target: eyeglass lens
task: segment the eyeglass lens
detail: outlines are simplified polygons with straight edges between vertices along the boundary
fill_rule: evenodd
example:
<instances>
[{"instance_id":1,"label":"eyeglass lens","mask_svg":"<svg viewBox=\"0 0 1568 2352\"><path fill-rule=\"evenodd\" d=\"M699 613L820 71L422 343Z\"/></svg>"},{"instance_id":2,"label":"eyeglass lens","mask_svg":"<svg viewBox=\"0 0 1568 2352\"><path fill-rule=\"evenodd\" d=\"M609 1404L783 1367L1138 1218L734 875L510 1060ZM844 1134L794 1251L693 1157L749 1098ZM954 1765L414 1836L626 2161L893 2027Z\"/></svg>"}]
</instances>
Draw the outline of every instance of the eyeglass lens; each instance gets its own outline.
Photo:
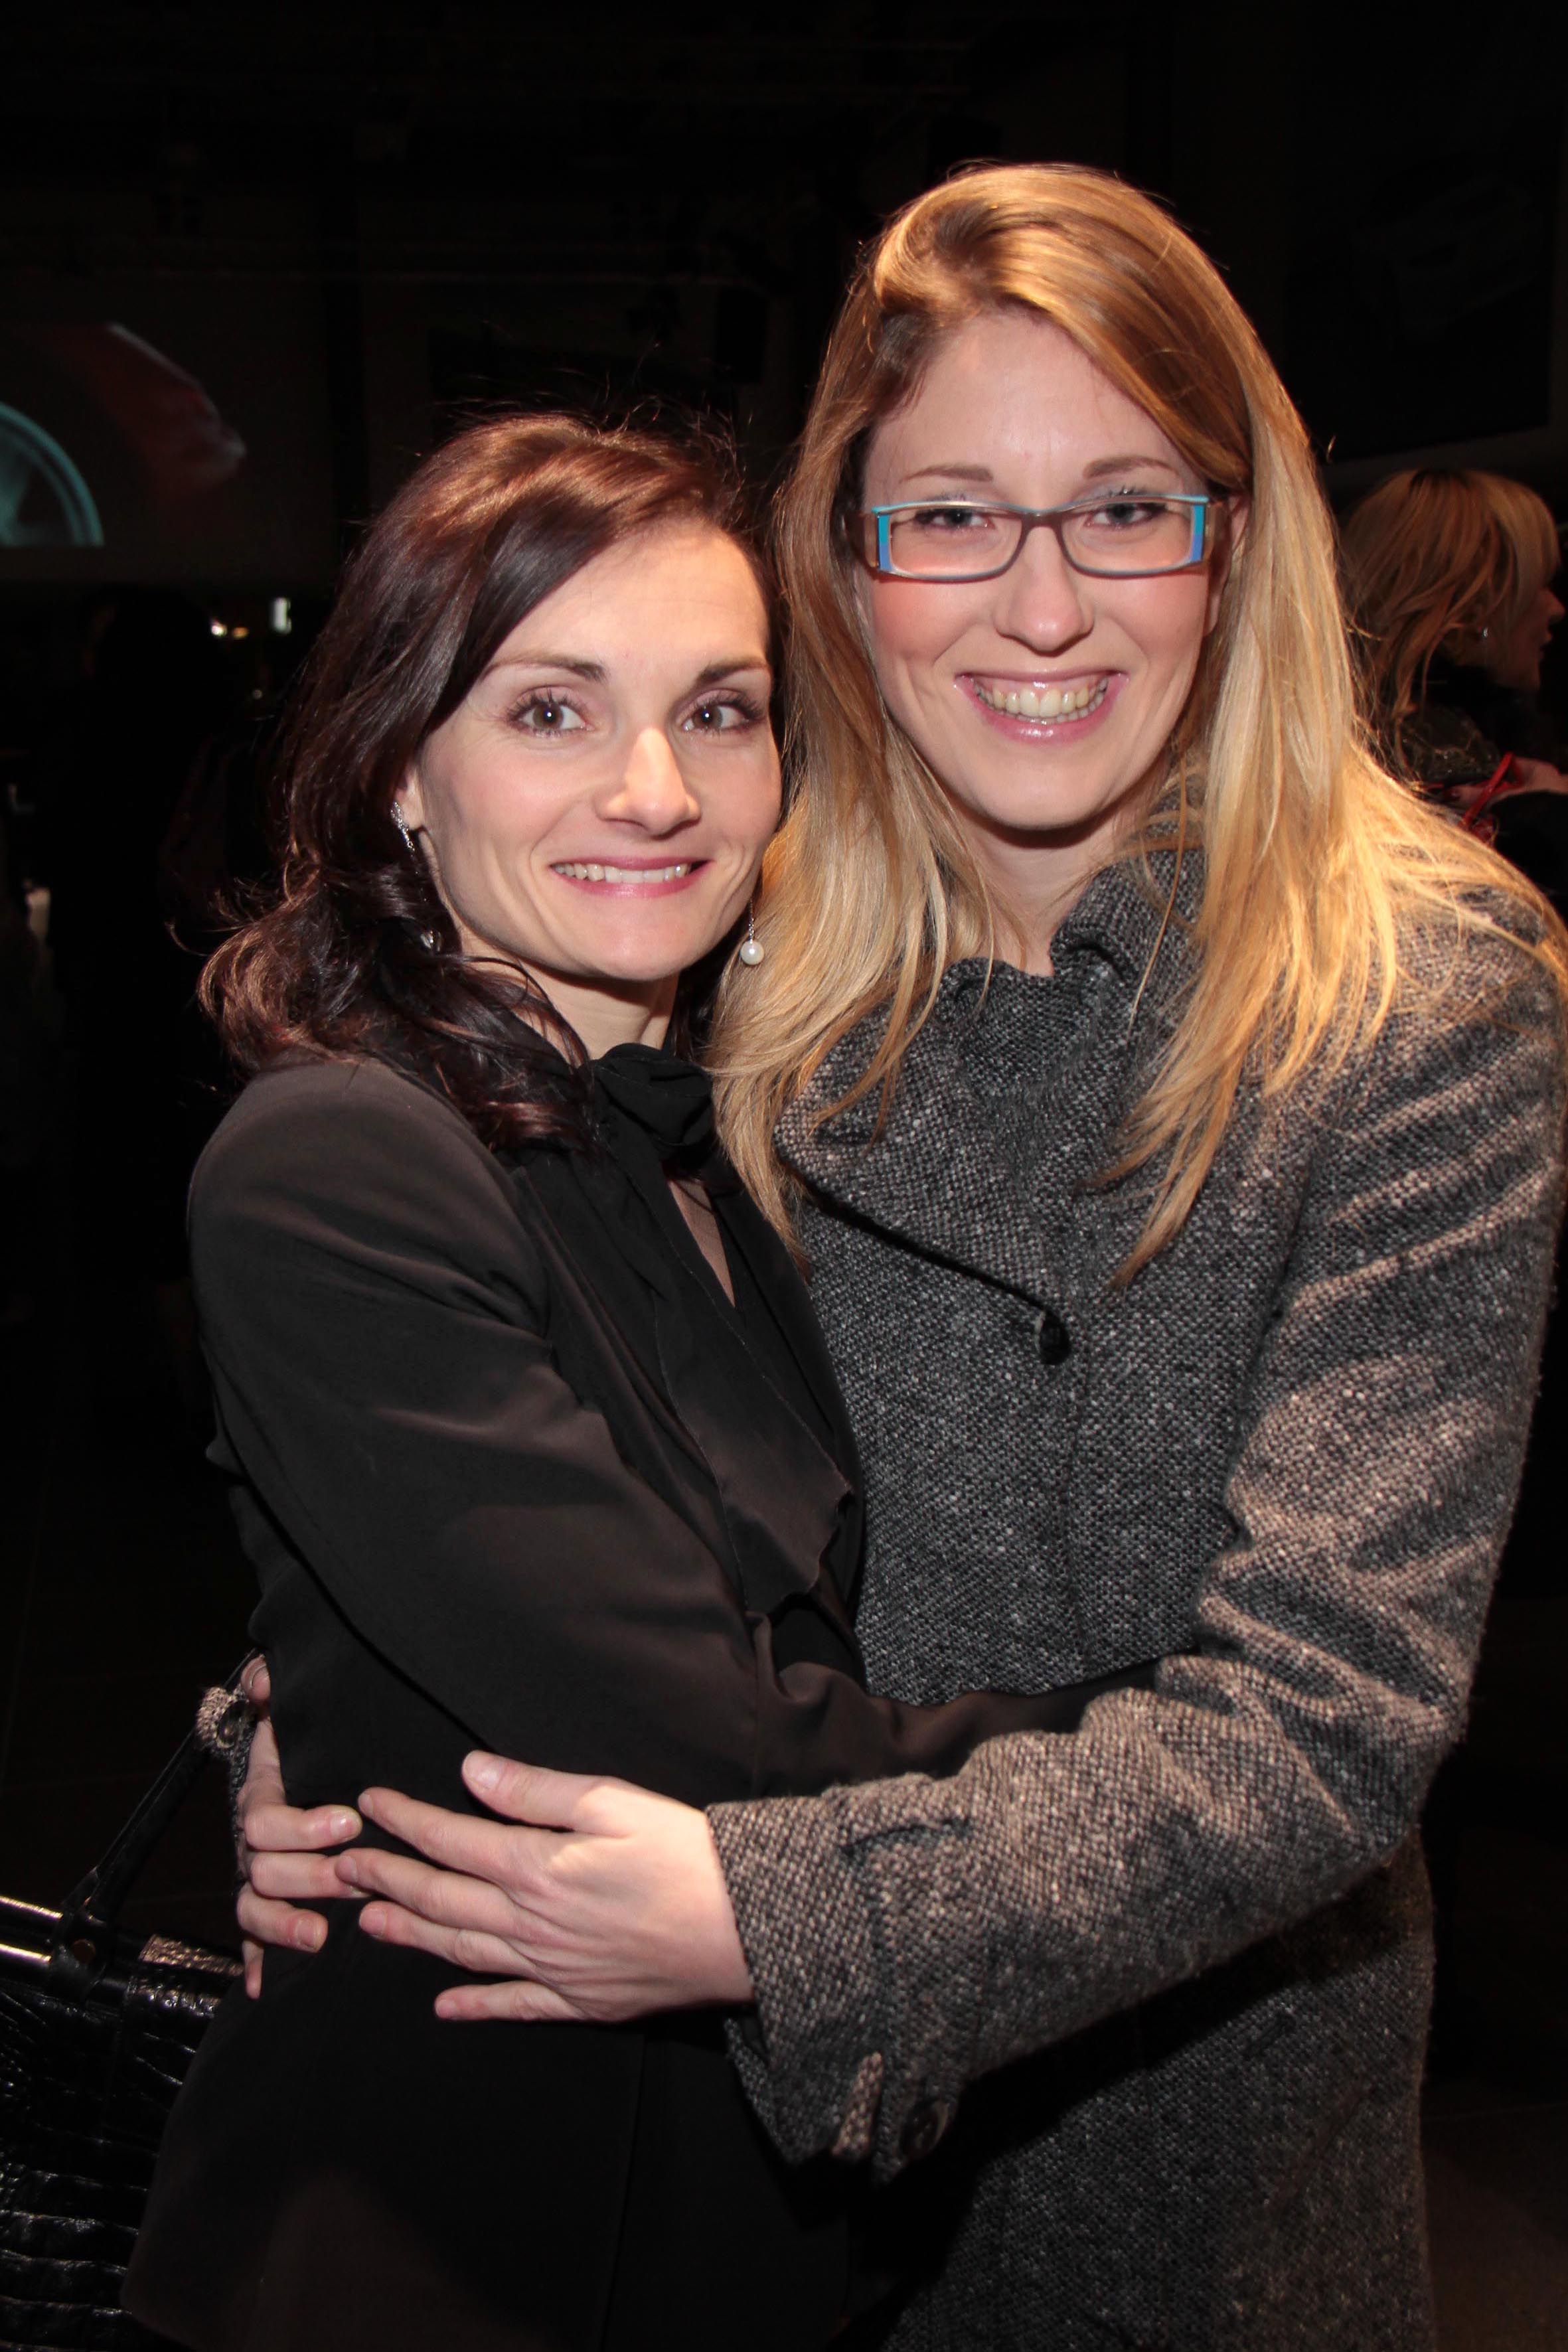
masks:
<instances>
[{"instance_id":1,"label":"eyeglass lens","mask_svg":"<svg viewBox=\"0 0 1568 2352\"><path fill-rule=\"evenodd\" d=\"M1065 555L1076 568L1099 574L1141 573L1185 568L1202 555L1204 508L1154 498L1112 500L1063 509L1057 519ZM981 574L1005 569L1016 558L1026 519L1005 509L949 504L900 507L887 516L887 551L895 571L912 576L938 578Z\"/></svg>"}]
</instances>

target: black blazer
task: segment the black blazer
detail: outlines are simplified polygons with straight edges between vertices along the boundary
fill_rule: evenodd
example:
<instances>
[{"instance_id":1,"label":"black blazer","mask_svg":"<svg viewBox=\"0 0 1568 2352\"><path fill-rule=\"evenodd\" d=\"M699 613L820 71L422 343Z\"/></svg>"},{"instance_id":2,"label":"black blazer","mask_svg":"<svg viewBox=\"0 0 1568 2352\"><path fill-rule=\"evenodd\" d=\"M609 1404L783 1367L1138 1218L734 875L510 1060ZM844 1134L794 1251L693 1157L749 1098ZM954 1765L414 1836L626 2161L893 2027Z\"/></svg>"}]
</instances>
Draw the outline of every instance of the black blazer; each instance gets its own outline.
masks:
<instances>
[{"instance_id":1,"label":"black blazer","mask_svg":"<svg viewBox=\"0 0 1568 2352\"><path fill-rule=\"evenodd\" d=\"M268 1656L290 1800L310 1806L383 1780L447 1806L468 1806L458 1765L474 1744L559 1768L618 1774L697 1805L916 1769L947 1773L992 1732L1062 1723L1063 1699L988 1695L925 1709L868 1696L849 1618L861 1532L854 1440L805 1295L782 1246L739 1190L717 1188L713 1201L752 1328L724 1303L626 1120L609 1119L624 1148L595 1166L543 1147L504 1165L439 1097L377 1064L295 1066L253 1082L199 1165L191 1202L193 1268L237 1513L263 1593L252 1627ZM637 2028L438 2025L430 2006L448 1970L359 1935L345 1904L319 1958L268 1954L261 2001L230 1999L204 2046L174 2116L127 2298L148 2324L196 2347L805 2347L826 2340L843 2301L847 2234L837 2183L784 2171L732 2083L714 2020L691 2014Z\"/></svg>"}]
</instances>

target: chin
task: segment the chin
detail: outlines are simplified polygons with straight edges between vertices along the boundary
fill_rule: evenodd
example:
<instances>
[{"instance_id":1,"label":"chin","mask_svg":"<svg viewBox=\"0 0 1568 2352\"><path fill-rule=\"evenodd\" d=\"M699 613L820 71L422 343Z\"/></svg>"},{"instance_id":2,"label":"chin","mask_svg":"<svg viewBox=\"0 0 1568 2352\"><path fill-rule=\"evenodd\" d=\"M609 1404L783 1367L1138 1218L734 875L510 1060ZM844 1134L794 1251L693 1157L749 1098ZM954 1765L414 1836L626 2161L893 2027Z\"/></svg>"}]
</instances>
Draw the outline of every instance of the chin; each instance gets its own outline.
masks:
<instances>
[{"instance_id":1,"label":"chin","mask_svg":"<svg viewBox=\"0 0 1568 2352\"><path fill-rule=\"evenodd\" d=\"M990 794L969 804L983 825L996 833L1042 835L1069 834L1090 829L1110 816L1118 796L1037 788L1022 792Z\"/></svg>"},{"instance_id":2,"label":"chin","mask_svg":"<svg viewBox=\"0 0 1568 2352\"><path fill-rule=\"evenodd\" d=\"M582 977L590 986L598 978L616 985L653 987L679 977L689 967L701 959L715 943L705 937L700 940L676 940L621 945L603 943L598 952L584 952L578 961Z\"/></svg>"}]
</instances>

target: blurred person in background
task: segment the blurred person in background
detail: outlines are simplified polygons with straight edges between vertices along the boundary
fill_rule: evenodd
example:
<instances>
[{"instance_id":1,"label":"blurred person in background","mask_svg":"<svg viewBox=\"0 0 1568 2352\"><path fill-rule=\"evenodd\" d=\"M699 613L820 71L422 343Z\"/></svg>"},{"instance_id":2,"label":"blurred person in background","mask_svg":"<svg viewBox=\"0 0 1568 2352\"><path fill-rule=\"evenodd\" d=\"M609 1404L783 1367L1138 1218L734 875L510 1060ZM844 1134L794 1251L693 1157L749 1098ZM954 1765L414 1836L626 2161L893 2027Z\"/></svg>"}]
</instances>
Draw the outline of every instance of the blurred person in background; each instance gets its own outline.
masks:
<instances>
[{"instance_id":1,"label":"blurred person in background","mask_svg":"<svg viewBox=\"0 0 1568 2352\"><path fill-rule=\"evenodd\" d=\"M1368 726L1388 767L1495 845L1551 897L1561 913L1568 902L1568 808L1560 730L1538 704L1542 655L1564 608L1554 588L1563 558L1558 529L1543 499L1520 482L1487 472L1420 468L1392 475L1359 503L1342 528L1343 560Z\"/></svg>"},{"instance_id":2,"label":"blurred person in background","mask_svg":"<svg viewBox=\"0 0 1568 2352\"><path fill-rule=\"evenodd\" d=\"M1560 725L1537 704L1543 652L1565 609L1555 589L1562 559L1559 530L1543 499L1521 483L1489 472L1420 468L1395 473L1358 503L1342 526L1342 553L1367 726L1390 770L1493 846L1568 913L1568 805ZM1533 1730L1550 1738L1522 1659L1538 1650L1540 1635L1492 1633L1478 1661L1472 1736L1443 1763L1424 1814L1424 1841L1433 1882L1437 1956L1430 2065L1436 2075L1474 2065L1482 2021L1474 1964L1462 1956L1459 1930L1465 1849L1491 1806L1517 1804ZM1568 1590L1562 1529L1562 1456L1568 1423L1568 1329L1554 1303L1548 1323L1520 1495L1498 1574L1498 1613Z\"/></svg>"}]
</instances>

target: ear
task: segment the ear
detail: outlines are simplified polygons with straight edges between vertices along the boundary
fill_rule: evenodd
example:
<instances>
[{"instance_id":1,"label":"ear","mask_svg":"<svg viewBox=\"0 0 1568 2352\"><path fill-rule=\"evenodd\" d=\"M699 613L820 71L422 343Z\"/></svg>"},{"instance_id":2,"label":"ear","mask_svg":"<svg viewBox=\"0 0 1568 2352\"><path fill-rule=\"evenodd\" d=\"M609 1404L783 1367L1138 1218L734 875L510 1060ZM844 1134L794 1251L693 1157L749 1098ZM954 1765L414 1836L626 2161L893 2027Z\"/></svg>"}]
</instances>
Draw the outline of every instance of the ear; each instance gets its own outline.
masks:
<instances>
[{"instance_id":1,"label":"ear","mask_svg":"<svg viewBox=\"0 0 1568 2352\"><path fill-rule=\"evenodd\" d=\"M425 828L426 822L421 782L416 763L411 763L394 798L394 805L399 810L404 824L411 834Z\"/></svg>"},{"instance_id":2,"label":"ear","mask_svg":"<svg viewBox=\"0 0 1568 2352\"><path fill-rule=\"evenodd\" d=\"M1234 565L1243 547L1250 517L1250 499L1238 492L1226 500L1215 557L1210 572L1205 627L1205 636L1216 626L1224 593Z\"/></svg>"}]
</instances>

